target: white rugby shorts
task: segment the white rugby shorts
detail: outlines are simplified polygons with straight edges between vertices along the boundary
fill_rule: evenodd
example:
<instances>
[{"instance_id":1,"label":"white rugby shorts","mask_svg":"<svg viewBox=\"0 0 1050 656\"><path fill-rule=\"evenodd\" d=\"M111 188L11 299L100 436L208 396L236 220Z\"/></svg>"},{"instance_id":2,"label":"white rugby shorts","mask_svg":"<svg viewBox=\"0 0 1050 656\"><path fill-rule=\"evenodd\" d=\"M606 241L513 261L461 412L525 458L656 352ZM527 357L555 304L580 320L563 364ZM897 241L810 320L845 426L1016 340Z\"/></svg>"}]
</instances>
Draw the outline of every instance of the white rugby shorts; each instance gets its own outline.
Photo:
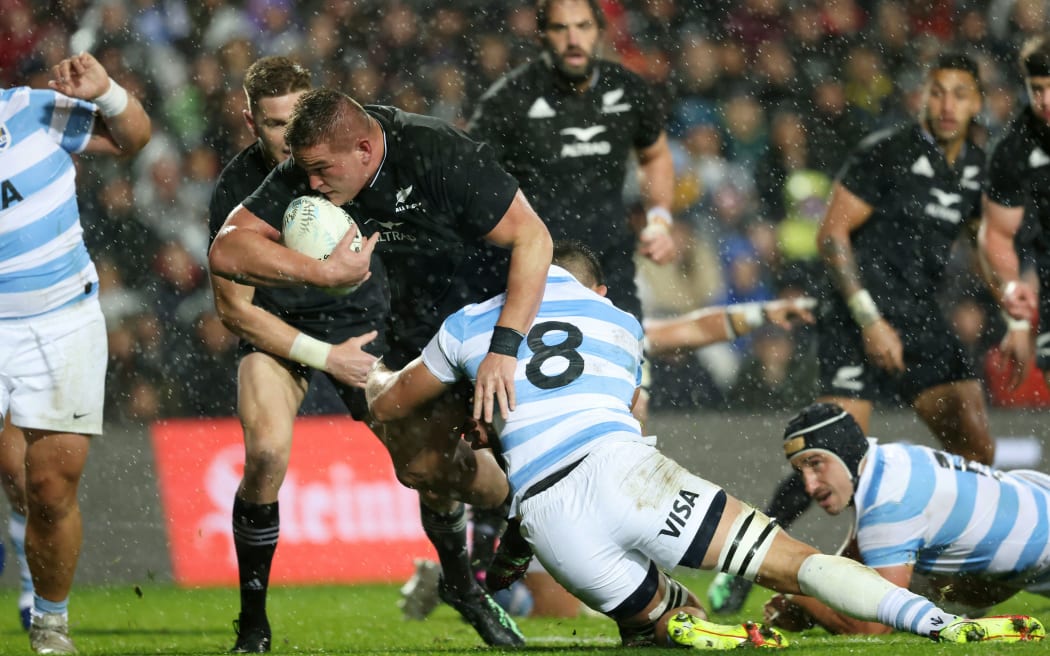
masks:
<instances>
[{"instance_id":1,"label":"white rugby shorts","mask_svg":"<svg viewBox=\"0 0 1050 656\"><path fill-rule=\"evenodd\" d=\"M0 415L10 414L13 425L26 428L92 435L102 433L105 375L108 356L107 335L103 316L97 298L93 297L72 305L40 316L23 319L0 320Z\"/></svg>"},{"instance_id":2,"label":"white rugby shorts","mask_svg":"<svg viewBox=\"0 0 1050 656\"><path fill-rule=\"evenodd\" d=\"M696 476L645 443L615 442L596 447L571 473L550 488L522 502L520 509L522 533L547 571L568 590L592 608L605 612L613 611L643 584L652 562L667 570L678 565L693 541L721 487Z\"/></svg>"}]
</instances>

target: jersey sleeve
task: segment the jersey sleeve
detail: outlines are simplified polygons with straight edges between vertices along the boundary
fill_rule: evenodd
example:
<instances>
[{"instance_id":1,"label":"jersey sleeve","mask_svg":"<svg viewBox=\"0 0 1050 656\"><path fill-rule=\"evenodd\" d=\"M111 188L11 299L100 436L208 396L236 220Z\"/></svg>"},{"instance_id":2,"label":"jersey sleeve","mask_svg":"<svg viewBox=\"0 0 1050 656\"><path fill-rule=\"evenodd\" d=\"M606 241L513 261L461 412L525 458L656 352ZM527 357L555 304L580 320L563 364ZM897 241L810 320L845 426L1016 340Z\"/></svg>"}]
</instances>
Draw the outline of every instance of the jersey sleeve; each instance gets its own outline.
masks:
<instances>
[{"instance_id":1,"label":"jersey sleeve","mask_svg":"<svg viewBox=\"0 0 1050 656\"><path fill-rule=\"evenodd\" d=\"M507 111L499 90L506 88L505 81L501 81L482 96L468 124L467 129L472 139L488 144L493 148L496 158L502 159L502 154L506 150L504 140L507 135L515 131L508 129L507 123L514 114Z\"/></svg>"},{"instance_id":2,"label":"jersey sleeve","mask_svg":"<svg viewBox=\"0 0 1050 656\"><path fill-rule=\"evenodd\" d=\"M232 186L228 184L228 170L224 170L220 175L213 190L209 203L209 245L213 242L229 214L243 199L235 197Z\"/></svg>"},{"instance_id":3,"label":"jersey sleeve","mask_svg":"<svg viewBox=\"0 0 1050 656\"><path fill-rule=\"evenodd\" d=\"M289 158L276 167L250 196L242 201L247 209L267 223L279 230L282 228L284 212L290 202L297 197L309 193L308 181L304 173Z\"/></svg>"},{"instance_id":4,"label":"jersey sleeve","mask_svg":"<svg viewBox=\"0 0 1050 656\"><path fill-rule=\"evenodd\" d=\"M453 328L462 318L462 313L457 313L447 318L442 324L438 332L425 347L422 353L423 363L436 378L443 383L450 384L455 382L463 376L459 361L462 342L453 335L458 332Z\"/></svg>"},{"instance_id":5,"label":"jersey sleeve","mask_svg":"<svg viewBox=\"0 0 1050 656\"><path fill-rule=\"evenodd\" d=\"M637 97L639 124L634 136L633 145L635 149L639 150L649 147L657 141L664 129L666 122L665 112L663 107L652 87L641 78L637 76L634 86L637 90Z\"/></svg>"},{"instance_id":6,"label":"jersey sleeve","mask_svg":"<svg viewBox=\"0 0 1050 656\"><path fill-rule=\"evenodd\" d=\"M888 160L888 147L885 133L878 133L863 140L851 151L837 177L837 181L852 193L869 205L880 206L885 193L886 182L895 179L893 163ZM873 172L883 172L877 175Z\"/></svg>"},{"instance_id":7,"label":"jersey sleeve","mask_svg":"<svg viewBox=\"0 0 1050 656\"><path fill-rule=\"evenodd\" d=\"M926 528L926 521L921 513L896 521L888 521L886 515L895 513L894 508L876 507L865 512L858 522L857 540L862 562L870 567L875 568L903 565L914 565L917 560L918 553L925 543L924 533Z\"/></svg>"},{"instance_id":8,"label":"jersey sleeve","mask_svg":"<svg viewBox=\"0 0 1050 656\"><path fill-rule=\"evenodd\" d=\"M432 196L440 207L457 218L457 227L464 238L479 239L494 229L506 213L518 189L518 182L499 164L492 146L473 140L455 128L449 128L433 144L440 151L431 153L420 161L432 161L435 165L422 172L429 181Z\"/></svg>"},{"instance_id":9,"label":"jersey sleeve","mask_svg":"<svg viewBox=\"0 0 1050 656\"><path fill-rule=\"evenodd\" d=\"M1026 190L1025 185L1026 177L1022 168L1025 163L1024 158L1018 156L1017 148L1012 148L1010 142L1004 141L996 146L989 161L985 191L989 199L998 204L1007 207L1019 207L1024 205L1026 201Z\"/></svg>"},{"instance_id":10,"label":"jersey sleeve","mask_svg":"<svg viewBox=\"0 0 1050 656\"><path fill-rule=\"evenodd\" d=\"M94 127L96 105L92 103L49 90L32 90L30 103L44 113L44 122L48 127L48 136L64 150L70 153L80 153L87 147Z\"/></svg>"}]
</instances>

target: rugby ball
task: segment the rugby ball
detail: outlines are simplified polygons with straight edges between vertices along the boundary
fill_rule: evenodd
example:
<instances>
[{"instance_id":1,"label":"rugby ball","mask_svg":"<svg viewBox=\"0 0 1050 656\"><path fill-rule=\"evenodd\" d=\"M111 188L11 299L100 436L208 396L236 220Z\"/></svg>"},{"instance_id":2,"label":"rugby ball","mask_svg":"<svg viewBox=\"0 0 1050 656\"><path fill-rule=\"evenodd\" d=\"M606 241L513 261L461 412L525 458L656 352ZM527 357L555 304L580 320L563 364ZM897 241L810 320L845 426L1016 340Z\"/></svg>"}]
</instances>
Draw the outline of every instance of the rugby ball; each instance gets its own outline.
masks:
<instances>
[{"instance_id":1,"label":"rugby ball","mask_svg":"<svg viewBox=\"0 0 1050 656\"><path fill-rule=\"evenodd\" d=\"M350 228L356 225L352 217L340 207L332 203L322 196L300 196L292 201L284 211L282 229L282 241L286 247L319 260L325 260L330 256L335 247ZM356 290L359 285L336 288L324 288L326 292L335 295L344 295ZM351 242L351 249L360 253L362 246L361 236L359 232Z\"/></svg>"}]
</instances>

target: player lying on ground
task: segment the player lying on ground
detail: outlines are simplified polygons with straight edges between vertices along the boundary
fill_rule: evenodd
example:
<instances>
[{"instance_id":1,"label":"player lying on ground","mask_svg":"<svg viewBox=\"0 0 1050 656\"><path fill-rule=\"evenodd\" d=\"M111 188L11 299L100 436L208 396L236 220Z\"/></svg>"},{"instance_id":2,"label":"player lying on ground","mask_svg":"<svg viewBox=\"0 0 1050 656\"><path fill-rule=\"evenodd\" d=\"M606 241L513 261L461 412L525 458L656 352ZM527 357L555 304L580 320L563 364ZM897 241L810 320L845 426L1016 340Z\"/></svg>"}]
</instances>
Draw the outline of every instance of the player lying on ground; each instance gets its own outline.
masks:
<instances>
[{"instance_id":1,"label":"player lying on ground","mask_svg":"<svg viewBox=\"0 0 1050 656\"><path fill-rule=\"evenodd\" d=\"M848 550L892 583L936 596L947 609L974 617L1023 590L1050 597L1050 475L1025 469L1006 473L958 456L919 445L883 443L867 438L856 421L838 405L819 402L806 408L790 421L785 431L784 453L804 480L806 493L829 514L836 515L852 507L856 513ZM775 625L796 631L817 623L833 633L887 633L890 626L861 622L839 614L813 598L779 596L766 604L766 619Z\"/></svg>"},{"instance_id":2,"label":"player lying on ground","mask_svg":"<svg viewBox=\"0 0 1050 656\"><path fill-rule=\"evenodd\" d=\"M505 461L511 493L511 515L520 520L522 535L554 578L588 605L617 621L625 645L682 645L706 648L785 645L780 633L753 623L730 627L708 624L695 596L661 571L678 566L727 571L783 593L814 595L838 611L866 621L876 621L942 641L965 642L990 638L1016 640L1042 634L1042 626L1033 618L963 620L942 610L930 601L886 580L873 570L846 558L826 555L788 536L764 515L664 456L644 437L629 410L640 380L643 331L637 320L585 286L559 265L551 267L539 312L519 350L516 372L517 406L505 419L497 416L493 445ZM504 296L466 307L446 319L421 356L397 373L377 364L365 389L371 412L383 422L412 415L462 379L472 377L487 348ZM601 277L595 260L589 259L592 280Z\"/></svg>"}]
</instances>

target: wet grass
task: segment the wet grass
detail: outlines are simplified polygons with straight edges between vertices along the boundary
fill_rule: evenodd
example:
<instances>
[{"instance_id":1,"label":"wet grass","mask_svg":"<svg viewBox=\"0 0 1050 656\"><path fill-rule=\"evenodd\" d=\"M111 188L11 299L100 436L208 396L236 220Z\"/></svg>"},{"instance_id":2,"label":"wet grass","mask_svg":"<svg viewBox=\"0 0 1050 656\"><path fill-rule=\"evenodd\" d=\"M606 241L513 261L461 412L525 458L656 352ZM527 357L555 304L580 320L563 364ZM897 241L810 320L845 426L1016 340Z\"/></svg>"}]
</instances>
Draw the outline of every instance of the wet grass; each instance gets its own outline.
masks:
<instances>
[{"instance_id":1,"label":"wet grass","mask_svg":"<svg viewBox=\"0 0 1050 656\"><path fill-rule=\"evenodd\" d=\"M268 611L275 636L274 654L431 654L454 655L500 652L485 648L470 627L451 609L442 605L426 622L403 622L395 605L398 595L397 585L371 585L348 587L284 587L272 589ZM72 598L72 632L81 654L116 655L162 654L179 655L225 653L233 643L232 621L236 614L236 591L229 589L182 589L169 584L145 583L138 586L77 587ZM1047 654L1048 644L1017 644L938 645L908 634L879 637L835 637L817 629L801 634L790 634L792 652L828 656L867 654L874 656L930 656L942 654ZM548 654L634 654L659 653L663 650L620 649L616 630L611 621L593 616L567 620L523 619L519 623L529 642L526 652ZM0 654L29 654L28 642L17 622L14 589L0 588ZM1050 598L1022 594L996 608L995 612L1032 614L1050 621ZM756 589L742 612L724 621L759 618L767 594ZM684 576L690 588L703 595L710 575Z\"/></svg>"}]
</instances>

